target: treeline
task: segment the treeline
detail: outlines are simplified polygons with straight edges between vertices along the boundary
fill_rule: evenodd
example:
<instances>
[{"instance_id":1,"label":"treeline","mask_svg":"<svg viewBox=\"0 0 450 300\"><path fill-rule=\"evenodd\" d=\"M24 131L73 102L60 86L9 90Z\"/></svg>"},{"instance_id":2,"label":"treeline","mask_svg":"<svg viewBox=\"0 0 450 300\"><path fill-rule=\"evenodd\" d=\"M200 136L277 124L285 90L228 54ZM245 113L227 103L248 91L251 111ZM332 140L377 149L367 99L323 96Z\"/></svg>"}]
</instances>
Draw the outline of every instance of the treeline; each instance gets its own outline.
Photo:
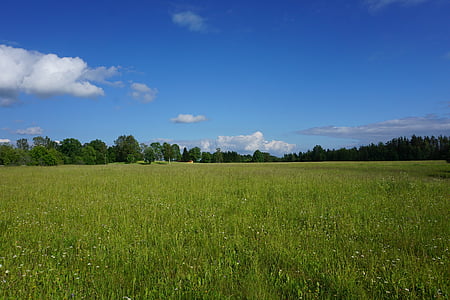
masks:
<instances>
[{"instance_id":1,"label":"treeline","mask_svg":"<svg viewBox=\"0 0 450 300\"><path fill-rule=\"evenodd\" d=\"M385 143L372 144L348 149L346 148L327 150L318 145L311 150L305 152L285 154L281 161L290 162L325 161L392 161L423 160L450 160L450 144L448 136L430 137L418 137L414 135L409 139L405 137L395 138Z\"/></svg>"},{"instance_id":2,"label":"treeline","mask_svg":"<svg viewBox=\"0 0 450 300\"><path fill-rule=\"evenodd\" d=\"M67 138L60 142L54 141L47 137L33 137L31 146L27 139L18 139L15 146L8 143L0 143L0 165L34 165L49 166L63 164L84 164L91 165L117 162L134 163L138 161L149 163L165 160L169 163L173 161L211 163L252 162L296 162L319 161L383 161L406 160L445 160L450 161L450 146L449 137L445 136L433 137L418 137L413 135L410 139L403 137L393 139L385 143L372 144L349 149L343 148L335 150L325 149L318 145L311 150L304 152L285 154L282 158L274 156L269 153L257 150L251 155L243 155L233 151L222 151L218 147L214 153L204 152L198 147L180 149L179 145L174 144L154 142L149 145L140 143L131 135L122 135L115 140L113 146L109 146L104 142L97 139L85 144L74 138Z\"/></svg>"}]
</instances>

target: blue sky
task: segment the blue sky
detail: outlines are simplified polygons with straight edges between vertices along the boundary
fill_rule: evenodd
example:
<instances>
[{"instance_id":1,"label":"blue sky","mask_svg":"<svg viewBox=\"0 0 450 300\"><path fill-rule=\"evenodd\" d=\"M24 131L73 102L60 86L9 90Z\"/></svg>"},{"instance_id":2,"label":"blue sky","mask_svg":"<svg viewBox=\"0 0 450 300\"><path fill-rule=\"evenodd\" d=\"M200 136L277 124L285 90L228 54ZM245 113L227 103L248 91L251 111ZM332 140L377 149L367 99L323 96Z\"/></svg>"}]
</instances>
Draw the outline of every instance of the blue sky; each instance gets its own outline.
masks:
<instances>
[{"instance_id":1,"label":"blue sky","mask_svg":"<svg viewBox=\"0 0 450 300\"><path fill-rule=\"evenodd\" d=\"M297 0L263 1L46 1L2 0L0 12L0 142L14 142L21 137L31 139L37 135L48 136L53 139L76 138L84 143L99 138L111 146L118 135L133 134L139 142L167 141L188 147L199 146L205 151L214 151L216 147L248 154L258 149L277 155L295 151L304 151L319 144L327 148L338 148L389 140L397 136L426 135L450 135L450 0L397 0L301 1Z\"/></svg>"}]
</instances>

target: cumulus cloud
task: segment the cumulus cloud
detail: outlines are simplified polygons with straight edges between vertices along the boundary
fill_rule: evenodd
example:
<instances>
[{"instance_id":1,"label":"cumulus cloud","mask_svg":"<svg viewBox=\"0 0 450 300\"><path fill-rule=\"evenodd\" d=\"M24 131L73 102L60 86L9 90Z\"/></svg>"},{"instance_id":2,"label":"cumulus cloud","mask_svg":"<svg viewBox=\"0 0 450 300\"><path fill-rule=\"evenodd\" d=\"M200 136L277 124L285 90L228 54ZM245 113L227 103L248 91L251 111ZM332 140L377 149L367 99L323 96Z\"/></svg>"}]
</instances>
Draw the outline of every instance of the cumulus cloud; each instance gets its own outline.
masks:
<instances>
[{"instance_id":1,"label":"cumulus cloud","mask_svg":"<svg viewBox=\"0 0 450 300\"><path fill-rule=\"evenodd\" d=\"M223 149L240 152L249 153L259 150L265 152L277 154L289 153L295 148L295 144L291 144L281 141L274 140L270 141L265 140L263 133L259 131L249 135L229 136L219 136L217 139L217 146Z\"/></svg>"},{"instance_id":2,"label":"cumulus cloud","mask_svg":"<svg viewBox=\"0 0 450 300\"><path fill-rule=\"evenodd\" d=\"M16 130L16 133L22 135L39 135L43 134L43 129L40 127L28 127L30 128Z\"/></svg>"},{"instance_id":3,"label":"cumulus cloud","mask_svg":"<svg viewBox=\"0 0 450 300\"><path fill-rule=\"evenodd\" d=\"M0 144L5 143L11 143L11 140L9 139L0 139Z\"/></svg>"},{"instance_id":4,"label":"cumulus cloud","mask_svg":"<svg viewBox=\"0 0 450 300\"><path fill-rule=\"evenodd\" d=\"M132 83L131 86L132 92L131 94L133 98L143 103L148 103L153 101L156 97L158 93L158 89L149 87L145 84L141 83Z\"/></svg>"},{"instance_id":5,"label":"cumulus cloud","mask_svg":"<svg viewBox=\"0 0 450 300\"><path fill-rule=\"evenodd\" d=\"M176 118L172 118L171 121L174 123L196 123L204 121L208 120L207 119L204 115L199 115L195 116L191 114L179 114Z\"/></svg>"},{"instance_id":6,"label":"cumulus cloud","mask_svg":"<svg viewBox=\"0 0 450 300\"><path fill-rule=\"evenodd\" d=\"M403 6L411 6L426 2L430 0L365 0L365 3L368 7L370 11L374 12L382 9L388 6L393 4L397 4Z\"/></svg>"},{"instance_id":7,"label":"cumulus cloud","mask_svg":"<svg viewBox=\"0 0 450 300\"><path fill-rule=\"evenodd\" d=\"M163 142L175 143L179 145L181 149L186 148L200 147L202 152L215 152L218 147L223 151L235 151L241 154L253 154L254 151L259 150L263 152L268 152L273 155L281 156L286 153L291 153L297 145L293 144L290 144L283 141L272 140L270 141L266 140L262 132L258 131L249 135L227 136L219 136L215 139L187 140L176 140L158 139L154 141Z\"/></svg>"},{"instance_id":8,"label":"cumulus cloud","mask_svg":"<svg viewBox=\"0 0 450 300\"><path fill-rule=\"evenodd\" d=\"M411 117L399 119L389 120L381 122L358 126L350 127L329 126L309 128L309 129L298 131L299 134L306 135L312 135L333 137L340 138L354 139L366 142L373 142L384 141L401 136L411 136L415 134L419 136L444 135L450 135L450 118L442 118L432 115L424 117Z\"/></svg>"},{"instance_id":9,"label":"cumulus cloud","mask_svg":"<svg viewBox=\"0 0 450 300\"><path fill-rule=\"evenodd\" d=\"M184 11L186 12L181 12L173 14L172 17L172 21L176 24L182 27L187 27L190 31L199 32L204 32L208 31L208 27L206 24L205 19L198 15L190 11Z\"/></svg>"},{"instance_id":10,"label":"cumulus cloud","mask_svg":"<svg viewBox=\"0 0 450 300\"><path fill-rule=\"evenodd\" d=\"M54 54L44 54L39 52L16 48L4 45L0 45L0 86L0 106L11 106L19 101L19 94L22 92L34 95L43 98L47 98L59 95L68 95L76 97L93 98L105 95L102 88L93 84L92 82L105 83L107 78L117 75L119 70L115 67L109 67L89 68L86 62L78 57L59 57Z\"/></svg>"}]
</instances>

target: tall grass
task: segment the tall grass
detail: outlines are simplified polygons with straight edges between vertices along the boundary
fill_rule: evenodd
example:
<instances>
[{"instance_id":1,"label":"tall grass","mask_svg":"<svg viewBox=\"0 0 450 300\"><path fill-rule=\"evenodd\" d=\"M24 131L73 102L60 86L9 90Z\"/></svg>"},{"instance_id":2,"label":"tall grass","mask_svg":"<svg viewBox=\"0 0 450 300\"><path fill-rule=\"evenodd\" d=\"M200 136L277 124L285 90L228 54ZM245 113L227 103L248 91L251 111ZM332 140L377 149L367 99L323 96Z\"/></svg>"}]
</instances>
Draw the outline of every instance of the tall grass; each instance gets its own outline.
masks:
<instances>
[{"instance_id":1,"label":"tall grass","mask_svg":"<svg viewBox=\"0 0 450 300\"><path fill-rule=\"evenodd\" d=\"M5 299L136 299L195 298L306 299L317 298L368 299L381 298L424 299L449 297L450 189L448 178L450 166L442 162L388 163L207 164L73 166L0 168L0 298Z\"/></svg>"}]
</instances>

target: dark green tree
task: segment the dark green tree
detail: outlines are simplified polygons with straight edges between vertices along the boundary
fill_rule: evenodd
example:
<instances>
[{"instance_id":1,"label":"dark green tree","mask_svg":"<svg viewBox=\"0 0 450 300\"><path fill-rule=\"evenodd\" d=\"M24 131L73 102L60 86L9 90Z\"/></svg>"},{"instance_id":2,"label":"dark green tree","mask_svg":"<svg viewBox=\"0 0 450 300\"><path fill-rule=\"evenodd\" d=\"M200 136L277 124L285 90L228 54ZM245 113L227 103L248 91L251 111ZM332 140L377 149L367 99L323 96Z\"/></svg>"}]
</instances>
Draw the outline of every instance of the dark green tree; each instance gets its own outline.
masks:
<instances>
[{"instance_id":1,"label":"dark green tree","mask_svg":"<svg viewBox=\"0 0 450 300\"><path fill-rule=\"evenodd\" d=\"M313 148L312 155L312 160L315 161L324 161L326 158L326 153L324 149L319 145L317 145Z\"/></svg>"},{"instance_id":2,"label":"dark green tree","mask_svg":"<svg viewBox=\"0 0 450 300\"><path fill-rule=\"evenodd\" d=\"M58 165L57 151L53 149L50 149L50 150L43 146L36 146L30 150L30 154L32 161L32 165L48 166Z\"/></svg>"},{"instance_id":3,"label":"dark green tree","mask_svg":"<svg viewBox=\"0 0 450 300\"><path fill-rule=\"evenodd\" d=\"M92 165L96 164L97 155L96 151L93 147L89 145L85 145L82 149L82 160L84 163L88 165Z\"/></svg>"},{"instance_id":4,"label":"dark green tree","mask_svg":"<svg viewBox=\"0 0 450 300\"><path fill-rule=\"evenodd\" d=\"M107 156L108 162L116 162L117 156L117 146L109 146L107 152Z\"/></svg>"},{"instance_id":5,"label":"dark green tree","mask_svg":"<svg viewBox=\"0 0 450 300\"><path fill-rule=\"evenodd\" d=\"M264 157L263 153L259 150L256 150L253 154L253 162L264 162Z\"/></svg>"},{"instance_id":6,"label":"dark green tree","mask_svg":"<svg viewBox=\"0 0 450 300\"><path fill-rule=\"evenodd\" d=\"M136 163L137 161L136 156L132 154L128 154L127 157L127 161L125 162L129 164L133 163Z\"/></svg>"},{"instance_id":7,"label":"dark green tree","mask_svg":"<svg viewBox=\"0 0 450 300\"><path fill-rule=\"evenodd\" d=\"M191 159L188 151L186 147L184 147L182 155L181 161L186 162L187 162Z\"/></svg>"},{"instance_id":8,"label":"dark green tree","mask_svg":"<svg viewBox=\"0 0 450 300\"><path fill-rule=\"evenodd\" d=\"M266 152L262 152L263 158L264 160L262 161L267 162L274 162L279 160L278 158L272 155L269 154L271 153Z\"/></svg>"},{"instance_id":9,"label":"dark green tree","mask_svg":"<svg viewBox=\"0 0 450 300\"><path fill-rule=\"evenodd\" d=\"M202 152L201 163L211 163L212 161L212 157L211 153L207 152Z\"/></svg>"},{"instance_id":10,"label":"dark green tree","mask_svg":"<svg viewBox=\"0 0 450 300\"><path fill-rule=\"evenodd\" d=\"M12 165L16 164L17 160L18 160L17 153L13 147L13 146L7 143L1 143L0 146L0 165Z\"/></svg>"},{"instance_id":11,"label":"dark green tree","mask_svg":"<svg viewBox=\"0 0 450 300\"><path fill-rule=\"evenodd\" d=\"M121 162L129 162L129 155L135 156L134 157L135 162L136 161L142 158L140 146L137 140L131 135L125 136L127 135L123 135L116 138L118 139L114 141L116 148L116 161Z\"/></svg>"},{"instance_id":12,"label":"dark green tree","mask_svg":"<svg viewBox=\"0 0 450 300\"><path fill-rule=\"evenodd\" d=\"M194 147L189 150L189 156L190 160L195 161L193 162L198 162L201 158L201 149L198 147Z\"/></svg>"},{"instance_id":13,"label":"dark green tree","mask_svg":"<svg viewBox=\"0 0 450 300\"><path fill-rule=\"evenodd\" d=\"M80 141L74 138L68 138L66 139L65 139L61 142L58 150L64 155L64 160L66 164L82 164L83 162L82 155L83 157L82 149L82 145Z\"/></svg>"},{"instance_id":14,"label":"dark green tree","mask_svg":"<svg viewBox=\"0 0 450 300\"><path fill-rule=\"evenodd\" d=\"M146 162L151 164L154 160L155 162L155 156L154 149L151 147L146 147L144 151L144 159Z\"/></svg>"},{"instance_id":15,"label":"dark green tree","mask_svg":"<svg viewBox=\"0 0 450 300\"><path fill-rule=\"evenodd\" d=\"M102 141L98 139L94 140L92 140L92 141L85 145L91 146L95 151L95 164L106 164L109 162L108 159L108 148L106 144Z\"/></svg>"}]
</instances>

